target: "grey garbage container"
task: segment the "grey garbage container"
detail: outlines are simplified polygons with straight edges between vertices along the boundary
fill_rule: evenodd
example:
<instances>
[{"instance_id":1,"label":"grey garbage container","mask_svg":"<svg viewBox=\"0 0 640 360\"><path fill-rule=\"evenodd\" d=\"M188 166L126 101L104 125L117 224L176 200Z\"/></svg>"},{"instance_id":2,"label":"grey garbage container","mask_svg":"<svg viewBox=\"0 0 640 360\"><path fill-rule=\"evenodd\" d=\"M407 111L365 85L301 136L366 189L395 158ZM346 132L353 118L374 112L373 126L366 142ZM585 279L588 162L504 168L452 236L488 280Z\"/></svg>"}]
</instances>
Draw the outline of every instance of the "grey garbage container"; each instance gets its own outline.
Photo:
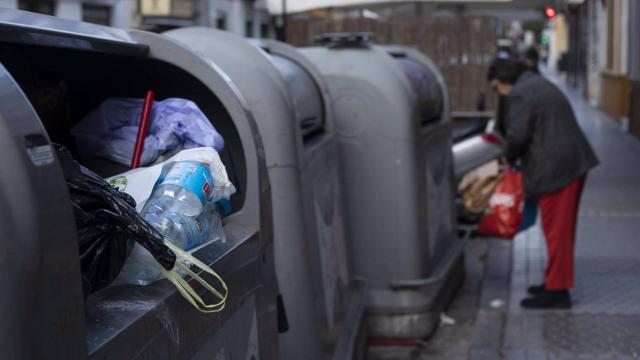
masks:
<instances>
[{"instance_id":1,"label":"grey garbage container","mask_svg":"<svg viewBox=\"0 0 640 360\"><path fill-rule=\"evenodd\" d=\"M330 104L326 101L326 87L317 71L291 47L273 42L251 42L234 35L208 28L184 28L163 33L169 37L184 42L220 67L238 86L256 117L261 136L264 143L273 199L276 260L276 272L290 328L287 332L280 335L280 354L283 359L319 359L337 350L337 339L344 334L345 323L353 324L360 321L346 322L343 316L347 298L357 299L361 286L349 287L349 276L345 252L342 207Z\"/></svg>"},{"instance_id":2,"label":"grey garbage container","mask_svg":"<svg viewBox=\"0 0 640 360\"><path fill-rule=\"evenodd\" d=\"M253 41L266 52L287 83L292 98L295 115L302 139L301 174L309 256L312 265L313 283L317 309L323 324L322 329L325 339L325 346L335 359L358 358L364 347L361 320L363 316L366 284L362 281L351 276L347 256L344 216L344 198L340 180L340 162L335 134L335 123L330 95L326 82L316 67L294 47L281 42L270 40Z\"/></svg>"},{"instance_id":3,"label":"grey garbage container","mask_svg":"<svg viewBox=\"0 0 640 360\"><path fill-rule=\"evenodd\" d=\"M185 47L168 38L140 31L126 31L18 11L0 10L0 149L4 171L0 171L0 231L6 239L0 243L0 251L11 256L0 262L2 277L0 284L0 347L5 358L41 358L74 359L87 358L209 359L219 357L272 359L277 357L277 287L274 270L271 198L262 146L253 115L227 75ZM59 165L50 147L52 141L74 148L68 129L104 99L111 97L142 97L147 89L155 90L157 98L182 97L195 101L225 138L227 148L220 154L238 191L232 198L234 212L223 219L227 242L208 245L196 252L196 256L211 266L226 280L231 293L226 308L220 313L205 315L194 309L169 283L162 281L144 287L114 286L92 294L84 302L81 289L76 233L70 200ZM76 155L79 160L106 177L127 169Z\"/></svg>"},{"instance_id":4,"label":"grey garbage container","mask_svg":"<svg viewBox=\"0 0 640 360\"><path fill-rule=\"evenodd\" d=\"M320 325L315 316L312 286L311 268L307 254L306 236L300 174L300 168L298 130L296 126L292 104L285 81L264 52L240 37L229 33L209 28L183 28L163 33L166 37L183 42L200 53L221 68L237 86L255 116L259 132L265 147L265 155L271 190L273 208L275 259L276 274L282 295L289 326L288 331L280 335L279 345L282 357L319 359L322 353Z\"/></svg>"},{"instance_id":5,"label":"grey garbage container","mask_svg":"<svg viewBox=\"0 0 640 360\"><path fill-rule=\"evenodd\" d=\"M302 53L318 67L328 83L334 108L342 168L351 259L354 275L368 279L370 289L367 302L368 326L371 337L423 337L429 335L438 323L440 313L463 279L462 242L456 235L452 152L446 87L438 70L425 56L412 49L397 47L378 47L370 44L365 36L350 34L339 34L326 38L327 46L301 49Z\"/></svg>"}]
</instances>

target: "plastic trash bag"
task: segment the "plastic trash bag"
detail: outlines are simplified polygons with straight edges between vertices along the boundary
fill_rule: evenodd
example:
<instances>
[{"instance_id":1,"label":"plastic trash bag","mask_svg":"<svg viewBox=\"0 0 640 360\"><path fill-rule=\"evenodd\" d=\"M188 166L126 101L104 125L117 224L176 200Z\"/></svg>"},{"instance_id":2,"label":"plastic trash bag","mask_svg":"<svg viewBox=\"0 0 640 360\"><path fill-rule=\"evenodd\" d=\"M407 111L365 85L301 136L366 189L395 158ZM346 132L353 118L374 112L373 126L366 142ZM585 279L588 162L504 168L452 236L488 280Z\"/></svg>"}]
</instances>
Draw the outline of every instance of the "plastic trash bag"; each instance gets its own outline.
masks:
<instances>
[{"instance_id":1,"label":"plastic trash bag","mask_svg":"<svg viewBox=\"0 0 640 360\"><path fill-rule=\"evenodd\" d=\"M79 152L84 155L99 156L126 165L130 165L134 148L144 99L112 98L106 100L72 128L71 132L75 139ZM164 100L154 102L151 119L140 162L142 166L150 164L167 151L200 147L212 147L218 151L222 150L224 146L224 140L204 114L195 103L189 100L178 98L169 98Z\"/></svg>"},{"instance_id":2,"label":"plastic trash bag","mask_svg":"<svg viewBox=\"0 0 640 360\"><path fill-rule=\"evenodd\" d=\"M107 179L110 184L132 196L138 204L137 209L141 211L151 194L164 166L170 162L181 161L194 161L207 164L211 173L214 185L212 202L207 206L215 206L215 202L226 201L235 192L235 188L228 178L227 172L217 152L211 148L195 148L182 151L164 162L153 166L134 169L127 172ZM150 253L143 247L135 246L120 275L113 283L118 284L124 284L147 285L163 278L161 270L154 261ZM200 246L185 252L190 255L212 241L225 241L224 229L222 225L221 214L218 210L213 210L210 221L209 240Z\"/></svg>"},{"instance_id":3,"label":"plastic trash bag","mask_svg":"<svg viewBox=\"0 0 640 360\"><path fill-rule=\"evenodd\" d=\"M489 201L489 210L482 219L478 227L478 233L485 235L511 239L518 233L521 227L523 219L525 196L522 179L522 172L510 169L505 171L500 182L496 188Z\"/></svg>"},{"instance_id":4,"label":"plastic trash bag","mask_svg":"<svg viewBox=\"0 0 640 360\"><path fill-rule=\"evenodd\" d=\"M131 170L126 172L106 179L112 186L132 196L137 204L137 211L141 211L146 201L150 196L153 190L154 186L162 171L163 167L166 163L177 161L193 161L207 164L211 173L214 182L213 197L213 203L223 199L229 199L231 195L235 193L235 188L229 179L226 169L219 155L214 149L207 147L183 150L179 152L165 161L149 167L143 167Z\"/></svg>"},{"instance_id":5,"label":"plastic trash bag","mask_svg":"<svg viewBox=\"0 0 640 360\"><path fill-rule=\"evenodd\" d=\"M94 173L78 164L64 147L56 145L56 151L63 170L73 207L79 244L83 289L85 296L110 284L119 274L135 243L144 246L155 262L168 270L173 268L176 258L173 252L163 244L163 239L159 233L138 215L135 209L135 200L130 196L115 189Z\"/></svg>"},{"instance_id":6,"label":"plastic trash bag","mask_svg":"<svg viewBox=\"0 0 640 360\"><path fill-rule=\"evenodd\" d=\"M148 250L141 246L136 244L132 249L131 253L122 267L121 271L113 281L113 285L137 285L144 286L165 278L161 268L152 255ZM210 240L193 249L183 252L191 256L198 250L214 241L224 241L224 232L220 217L219 216L213 220L210 231ZM188 274L177 269L178 275L184 276ZM186 258L182 265L188 266L191 264Z\"/></svg>"},{"instance_id":7,"label":"plastic trash bag","mask_svg":"<svg viewBox=\"0 0 640 360\"><path fill-rule=\"evenodd\" d=\"M221 277L205 264L163 239L159 233L138 215L134 207L135 203L131 197L113 188L97 175L75 162L67 150L57 144L56 151L66 179L76 218L76 227L78 231L82 278L85 297L90 293L108 285L112 277L116 275L131 250L132 241L135 241L134 251L138 246L148 253L153 264L158 268L163 276L173 284L184 299L200 312L211 313L223 311L228 297L228 287ZM206 302L195 289L194 285L202 288L219 300L213 303ZM221 290L217 289L199 275L205 273L209 275L218 282ZM182 274L190 275L191 281L183 279ZM194 272L191 268L196 268L200 273Z\"/></svg>"}]
</instances>

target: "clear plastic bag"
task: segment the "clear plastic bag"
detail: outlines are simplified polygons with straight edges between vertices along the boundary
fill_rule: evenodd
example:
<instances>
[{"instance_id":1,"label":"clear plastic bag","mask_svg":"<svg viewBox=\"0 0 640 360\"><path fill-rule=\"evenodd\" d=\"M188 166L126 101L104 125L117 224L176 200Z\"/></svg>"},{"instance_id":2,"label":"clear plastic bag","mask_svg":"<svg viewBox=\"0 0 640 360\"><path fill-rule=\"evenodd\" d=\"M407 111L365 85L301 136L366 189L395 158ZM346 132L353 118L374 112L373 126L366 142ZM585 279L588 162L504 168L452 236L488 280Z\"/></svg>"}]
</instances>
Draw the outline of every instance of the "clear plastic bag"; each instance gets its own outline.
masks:
<instances>
[{"instance_id":1,"label":"clear plastic bag","mask_svg":"<svg viewBox=\"0 0 640 360\"><path fill-rule=\"evenodd\" d=\"M72 128L71 132L75 139L80 153L86 155L102 157L126 165L130 164L136 139L144 99L118 98L112 98L106 100ZM218 133L209 120L193 101L179 98L169 98L162 101L158 101L153 104L151 120L140 162L142 166L152 164L159 156L176 149L187 149L199 147L212 147L218 151L222 150L224 143L222 136Z\"/></svg>"},{"instance_id":2,"label":"clear plastic bag","mask_svg":"<svg viewBox=\"0 0 640 360\"><path fill-rule=\"evenodd\" d=\"M206 212L210 214L209 225L209 240L198 247L185 252L189 255L213 241L225 241L224 229L222 225L221 214L216 203L222 200L227 200L235 192L235 188L228 178L227 172L217 152L211 148L196 148L182 151L164 162L150 167L135 169L107 179L110 184L132 196L138 204L137 208L140 212L152 192L156 181L162 172L163 167L167 164L178 161L192 161L207 164L212 176L214 184L213 199L208 203ZM121 272L113 284L125 284L146 285L163 278L163 271L147 250L135 245ZM185 262L183 268L188 268L189 264ZM176 270L183 275L187 274ZM187 260L190 257L182 257ZM177 261L181 261L179 256Z\"/></svg>"},{"instance_id":3,"label":"clear plastic bag","mask_svg":"<svg viewBox=\"0 0 640 360\"><path fill-rule=\"evenodd\" d=\"M144 286L165 278L161 267L151 254L143 247L136 244L131 252L118 276L113 283L114 285L131 284ZM224 242L226 238L224 234L224 230L220 214L216 210L216 214L211 218L210 225L210 237L208 241L195 248L184 252L187 254L192 255L203 247L215 241L219 241ZM176 261L181 262L182 265L187 267L191 265L188 259L178 257ZM188 275L179 268L175 270L182 276Z\"/></svg>"},{"instance_id":4,"label":"clear plastic bag","mask_svg":"<svg viewBox=\"0 0 640 360\"><path fill-rule=\"evenodd\" d=\"M131 170L121 174L106 179L112 186L132 196L137 204L136 210L141 211L146 201L150 197L156 181L160 175L165 164L169 162L182 161L193 161L207 164L214 182L214 196L212 201L216 202L222 199L229 199L232 194L236 191L234 186L229 179L224 165L218 153L214 149L207 147L202 148L194 148L181 151L165 161L149 167L143 167Z\"/></svg>"}]
</instances>

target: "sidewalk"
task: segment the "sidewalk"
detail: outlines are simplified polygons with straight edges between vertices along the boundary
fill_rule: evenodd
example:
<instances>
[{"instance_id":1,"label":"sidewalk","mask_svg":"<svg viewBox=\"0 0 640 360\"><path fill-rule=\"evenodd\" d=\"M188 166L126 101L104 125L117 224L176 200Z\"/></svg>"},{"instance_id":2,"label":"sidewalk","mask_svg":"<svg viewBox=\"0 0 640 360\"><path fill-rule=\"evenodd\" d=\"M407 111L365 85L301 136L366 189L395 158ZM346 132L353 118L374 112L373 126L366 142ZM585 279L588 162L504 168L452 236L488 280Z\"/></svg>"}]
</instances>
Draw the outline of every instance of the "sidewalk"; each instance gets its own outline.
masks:
<instances>
[{"instance_id":1,"label":"sidewalk","mask_svg":"<svg viewBox=\"0 0 640 360\"><path fill-rule=\"evenodd\" d=\"M640 358L640 153L640 141L621 131L613 121L600 111L588 105L581 95L561 85L569 97L579 120L601 162L589 175L583 197L579 216L576 249L576 285L572 293L574 307L568 311L540 311L520 309L519 302L526 294L526 286L541 283L546 259L546 252L543 236L538 226L520 235L514 240L510 292L500 354L506 359L623 359Z\"/></svg>"},{"instance_id":2,"label":"sidewalk","mask_svg":"<svg viewBox=\"0 0 640 360\"><path fill-rule=\"evenodd\" d=\"M468 245L466 254L467 278L461 291L445 313L457 320L455 324L443 324L431 339L417 347L390 347L369 353L368 359L463 360L494 360L498 359L519 360L587 360L640 359L640 141L621 131L616 123L603 113L587 104L579 93L559 83L571 101L580 123L602 163L589 174L581 204L576 249L576 288L571 291L575 306L570 310L522 310L519 303L526 294L527 286L541 283L546 259L546 250L539 224L511 241L486 238L473 239Z\"/></svg>"}]
</instances>

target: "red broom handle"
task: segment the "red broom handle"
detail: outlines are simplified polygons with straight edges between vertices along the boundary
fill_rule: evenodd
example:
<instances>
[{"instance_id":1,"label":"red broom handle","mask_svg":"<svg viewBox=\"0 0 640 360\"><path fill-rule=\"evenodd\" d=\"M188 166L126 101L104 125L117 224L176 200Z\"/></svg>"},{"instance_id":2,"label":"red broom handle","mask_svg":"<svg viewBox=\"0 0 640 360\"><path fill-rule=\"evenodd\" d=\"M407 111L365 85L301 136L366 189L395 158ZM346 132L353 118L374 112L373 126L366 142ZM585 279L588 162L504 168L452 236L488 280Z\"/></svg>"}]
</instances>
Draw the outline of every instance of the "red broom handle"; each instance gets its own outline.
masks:
<instances>
[{"instance_id":1,"label":"red broom handle","mask_svg":"<svg viewBox=\"0 0 640 360\"><path fill-rule=\"evenodd\" d=\"M147 136L149 124L151 120L152 107L153 105L155 95L153 91L149 90L146 94L143 105L143 109L142 111L133 154L131 165L131 169L134 169L140 166L140 161L143 150L146 136Z\"/></svg>"}]
</instances>

